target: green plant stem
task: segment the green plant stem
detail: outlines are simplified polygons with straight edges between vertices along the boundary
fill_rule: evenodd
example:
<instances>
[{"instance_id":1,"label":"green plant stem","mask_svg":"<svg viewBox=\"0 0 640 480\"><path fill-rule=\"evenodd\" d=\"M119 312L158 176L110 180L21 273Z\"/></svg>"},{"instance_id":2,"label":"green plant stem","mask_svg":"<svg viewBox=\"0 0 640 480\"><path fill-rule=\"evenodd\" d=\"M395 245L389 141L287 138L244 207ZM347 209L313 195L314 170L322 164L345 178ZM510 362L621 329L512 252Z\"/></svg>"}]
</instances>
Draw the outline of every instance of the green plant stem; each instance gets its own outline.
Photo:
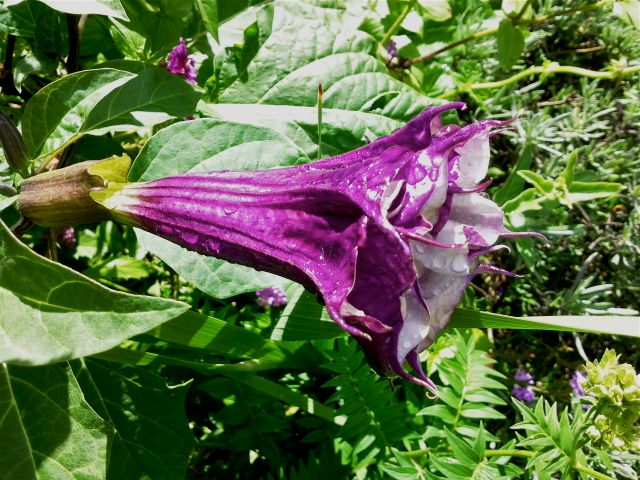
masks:
<instances>
[{"instance_id":1,"label":"green plant stem","mask_svg":"<svg viewBox=\"0 0 640 480\"><path fill-rule=\"evenodd\" d=\"M526 457L531 458L536 456L536 452L526 450L508 449L498 449L494 450L485 450L484 455L486 457L502 456L521 457Z\"/></svg>"},{"instance_id":2,"label":"green plant stem","mask_svg":"<svg viewBox=\"0 0 640 480\"><path fill-rule=\"evenodd\" d=\"M640 72L640 65L613 70L607 71L595 71L579 67L551 64L547 66L536 66L528 68L512 76L502 80L491 82L469 84L451 91L446 92L438 97L445 99L453 97L462 91L474 91L501 88L517 82L530 76L556 74L556 73L569 74L596 79L612 79Z\"/></svg>"},{"instance_id":3,"label":"green plant stem","mask_svg":"<svg viewBox=\"0 0 640 480\"><path fill-rule=\"evenodd\" d=\"M514 24L524 26L541 24L551 19L562 16L569 15L575 13L595 10L607 3L606 0L602 0L593 4L580 7L576 7L533 18L529 20L521 20L520 18L524 11L519 12L517 16L511 20ZM408 64L412 65L429 60L442 53L463 44L497 33L498 27L477 32L447 45L428 54L409 60Z\"/></svg>"},{"instance_id":4,"label":"green plant stem","mask_svg":"<svg viewBox=\"0 0 640 480\"><path fill-rule=\"evenodd\" d=\"M614 478L596 471L586 466L580 464L577 462L572 466L575 470L586 474L590 476L599 480L614 480Z\"/></svg>"},{"instance_id":5,"label":"green plant stem","mask_svg":"<svg viewBox=\"0 0 640 480\"><path fill-rule=\"evenodd\" d=\"M381 42L382 46L386 46L394 35L395 35L400 28L402 23L413 8L415 4L416 0L411 0L404 8L400 14L396 19L385 35Z\"/></svg>"}]
</instances>

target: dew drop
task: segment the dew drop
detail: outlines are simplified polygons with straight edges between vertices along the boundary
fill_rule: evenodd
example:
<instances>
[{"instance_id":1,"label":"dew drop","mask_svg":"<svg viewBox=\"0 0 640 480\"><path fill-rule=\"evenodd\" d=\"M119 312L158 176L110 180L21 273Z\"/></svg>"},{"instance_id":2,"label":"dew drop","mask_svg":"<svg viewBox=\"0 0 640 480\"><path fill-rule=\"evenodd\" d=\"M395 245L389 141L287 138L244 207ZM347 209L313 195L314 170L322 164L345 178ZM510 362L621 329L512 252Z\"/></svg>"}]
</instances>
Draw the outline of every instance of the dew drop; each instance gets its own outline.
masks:
<instances>
[{"instance_id":1,"label":"dew drop","mask_svg":"<svg viewBox=\"0 0 640 480\"><path fill-rule=\"evenodd\" d=\"M459 255L454 258L452 263L451 265L451 269L453 272L460 273L466 272L468 268L468 263L466 258L462 255Z\"/></svg>"},{"instance_id":2,"label":"dew drop","mask_svg":"<svg viewBox=\"0 0 640 480\"><path fill-rule=\"evenodd\" d=\"M444 268L446 265L447 261L445 256L443 255L435 255L432 260L432 262L433 268L438 270Z\"/></svg>"},{"instance_id":3,"label":"dew drop","mask_svg":"<svg viewBox=\"0 0 640 480\"><path fill-rule=\"evenodd\" d=\"M418 333L414 333L412 336L413 339L415 340L419 340L420 338L420 334Z\"/></svg>"},{"instance_id":4,"label":"dew drop","mask_svg":"<svg viewBox=\"0 0 640 480\"><path fill-rule=\"evenodd\" d=\"M225 214L230 215L236 212L239 209L235 206L229 205L227 206L225 206L223 210L224 210Z\"/></svg>"},{"instance_id":5,"label":"dew drop","mask_svg":"<svg viewBox=\"0 0 640 480\"><path fill-rule=\"evenodd\" d=\"M411 349L412 347L413 346L411 342L407 341L406 340L403 344L403 348L406 349Z\"/></svg>"},{"instance_id":6,"label":"dew drop","mask_svg":"<svg viewBox=\"0 0 640 480\"><path fill-rule=\"evenodd\" d=\"M421 254L425 254L427 251L427 247L425 244L418 242L417 241L415 247L417 252Z\"/></svg>"}]
</instances>

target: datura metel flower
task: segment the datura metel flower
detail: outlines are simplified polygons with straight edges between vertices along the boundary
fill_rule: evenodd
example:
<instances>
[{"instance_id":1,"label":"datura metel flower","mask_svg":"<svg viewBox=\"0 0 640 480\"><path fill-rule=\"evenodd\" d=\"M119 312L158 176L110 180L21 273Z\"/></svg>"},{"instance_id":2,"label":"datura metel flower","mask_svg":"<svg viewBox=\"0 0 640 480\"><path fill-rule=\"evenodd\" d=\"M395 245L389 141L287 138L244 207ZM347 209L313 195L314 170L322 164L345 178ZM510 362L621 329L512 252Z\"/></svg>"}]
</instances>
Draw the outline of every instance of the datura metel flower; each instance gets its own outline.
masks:
<instances>
[{"instance_id":1,"label":"datura metel flower","mask_svg":"<svg viewBox=\"0 0 640 480\"><path fill-rule=\"evenodd\" d=\"M139 183L113 183L90 194L111 211L112 219L144 229L194 251L271 272L298 282L318 295L333 320L359 341L371 365L381 374L396 374L435 393L435 384L422 372L419 355L446 326L467 285L478 272L509 272L480 262L480 256L496 249L498 238L528 234L508 232L504 227L502 210L483 193L489 182L483 182L489 163L489 138L508 122L486 120L464 126L442 125L440 116L445 110L465 108L461 102L426 109L402 128L354 151L303 165L252 171L222 171L180 175ZM404 368L407 362L413 373Z\"/></svg>"}]
</instances>

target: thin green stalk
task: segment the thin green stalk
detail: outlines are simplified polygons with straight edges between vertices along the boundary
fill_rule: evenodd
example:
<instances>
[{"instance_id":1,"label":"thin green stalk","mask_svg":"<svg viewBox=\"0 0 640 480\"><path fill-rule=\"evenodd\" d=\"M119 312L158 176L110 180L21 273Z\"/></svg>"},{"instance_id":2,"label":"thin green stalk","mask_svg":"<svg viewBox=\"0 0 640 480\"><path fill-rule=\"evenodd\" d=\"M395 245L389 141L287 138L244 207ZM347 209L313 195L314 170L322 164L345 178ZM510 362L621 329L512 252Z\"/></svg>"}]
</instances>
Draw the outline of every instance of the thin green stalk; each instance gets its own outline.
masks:
<instances>
[{"instance_id":1,"label":"thin green stalk","mask_svg":"<svg viewBox=\"0 0 640 480\"><path fill-rule=\"evenodd\" d=\"M528 68L512 76L502 80L490 82L470 84L445 93L439 96L439 98L447 99L452 97L463 91L471 91L493 89L501 88L510 85L530 76L555 74L560 73L565 74L569 74L596 79L612 79L640 72L640 65L613 70L603 71L595 71L579 67L551 64L547 66L536 66Z\"/></svg>"},{"instance_id":2,"label":"thin green stalk","mask_svg":"<svg viewBox=\"0 0 640 480\"><path fill-rule=\"evenodd\" d=\"M586 466L580 464L576 462L573 466L575 470L586 474L590 476L599 480L615 480L609 476L596 471Z\"/></svg>"},{"instance_id":3,"label":"thin green stalk","mask_svg":"<svg viewBox=\"0 0 640 480\"><path fill-rule=\"evenodd\" d=\"M595 10L606 4L608 0L602 0L593 4L580 7L576 7L556 12L528 20L521 20L520 18L524 11L519 12L517 16L511 21L515 24L524 26L541 24L551 19L558 17L580 12L585 12ZM431 53L409 60L408 64L412 65L426 61L444 52L471 41L498 33L498 27L480 31L449 44Z\"/></svg>"},{"instance_id":4,"label":"thin green stalk","mask_svg":"<svg viewBox=\"0 0 640 480\"><path fill-rule=\"evenodd\" d=\"M405 7L387 32L381 42L382 45L386 47L386 46L394 35L395 35L400 28L402 23L413 8L415 4L416 0L411 0Z\"/></svg>"},{"instance_id":5,"label":"thin green stalk","mask_svg":"<svg viewBox=\"0 0 640 480\"><path fill-rule=\"evenodd\" d=\"M519 457L525 457L532 458L536 456L536 452L526 450L508 449L498 449L494 450L485 450L484 455L486 457L502 456Z\"/></svg>"},{"instance_id":6,"label":"thin green stalk","mask_svg":"<svg viewBox=\"0 0 640 480\"><path fill-rule=\"evenodd\" d=\"M321 82L318 86L317 101L317 112L318 146L318 151L317 158L318 160L322 158L322 124L323 102L323 87Z\"/></svg>"}]
</instances>

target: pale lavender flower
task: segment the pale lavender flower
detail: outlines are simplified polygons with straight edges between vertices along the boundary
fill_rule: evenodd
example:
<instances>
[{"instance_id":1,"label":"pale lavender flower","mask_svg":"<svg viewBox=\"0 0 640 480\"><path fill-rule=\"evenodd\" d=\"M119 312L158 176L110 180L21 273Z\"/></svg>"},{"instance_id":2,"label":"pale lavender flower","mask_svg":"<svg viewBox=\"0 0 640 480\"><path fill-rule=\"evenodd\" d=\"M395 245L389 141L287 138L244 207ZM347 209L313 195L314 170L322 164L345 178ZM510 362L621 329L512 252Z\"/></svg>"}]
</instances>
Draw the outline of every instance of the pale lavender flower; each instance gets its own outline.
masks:
<instances>
[{"instance_id":1,"label":"pale lavender flower","mask_svg":"<svg viewBox=\"0 0 640 480\"><path fill-rule=\"evenodd\" d=\"M195 60L189 56L185 40L181 36L179 43L170 53L166 65L166 69L173 74L180 75L184 77L186 81L192 84L196 84L196 71Z\"/></svg>"},{"instance_id":2,"label":"pale lavender flower","mask_svg":"<svg viewBox=\"0 0 640 480\"><path fill-rule=\"evenodd\" d=\"M582 385L587 379L586 375L580 371L576 370L572 375L569 382L574 394L578 397L585 396L585 392Z\"/></svg>"},{"instance_id":3,"label":"pale lavender flower","mask_svg":"<svg viewBox=\"0 0 640 480\"><path fill-rule=\"evenodd\" d=\"M536 394L531 386L522 386L517 384L513 386L512 393L515 398L521 401L526 402L530 402L536 398Z\"/></svg>"},{"instance_id":4,"label":"pale lavender flower","mask_svg":"<svg viewBox=\"0 0 640 480\"><path fill-rule=\"evenodd\" d=\"M512 393L515 398L521 401L528 402L536 398L536 395L533 389L533 385L535 384L535 380L532 374L526 371L520 366L514 377L514 379L517 383L513 386Z\"/></svg>"},{"instance_id":5,"label":"pale lavender flower","mask_svg":"<svg viewBox=\"0 0 640 480\"><path fill-rule=\"evenodd\" d=\"M286 305L288 301L286 294L280 287L271 287L256 291L257 301L258 305L265 307L278 307Z\"/></svg>"},{"instance_id":6,"label":"pale lavender flower","mask_svg":"<svg viewBox=\"0 0 640 480\"><path fill-rule=\"evenodd\" d=\"M532 374L526 371L521 367L520 367L516 373L514 377L516 381L530 385L534 385L535 382Z\"/></svg>"},{"instance_id":7,"label":"pale lavender flower","mask_svg":"<svg viewBox=\"0 0 640 480\"><path fill-rule=\"evenodd\" d=\"M440 113L453 108L465 108L458 102L427 109L397 131L351 152L304 165L264 170L193 173L140 183L112 185L91 195L112 211L112 218L144 229L197 252L268 271L300 283L320 297L333 320L360 342L372 367L382 374L395 374L435 392L436 386L423 372L418 356L447 324L467 285L478 272L510 273L479 261L481 255L499 248L499 237L531 235L506 231L501 209L482 192L490 182L483 182L489 163L489 141L493 130L509 122L486 120L463 126L441 124ZM415 375L404 369L407 361Z\"/></svg>"}]
</instances>

